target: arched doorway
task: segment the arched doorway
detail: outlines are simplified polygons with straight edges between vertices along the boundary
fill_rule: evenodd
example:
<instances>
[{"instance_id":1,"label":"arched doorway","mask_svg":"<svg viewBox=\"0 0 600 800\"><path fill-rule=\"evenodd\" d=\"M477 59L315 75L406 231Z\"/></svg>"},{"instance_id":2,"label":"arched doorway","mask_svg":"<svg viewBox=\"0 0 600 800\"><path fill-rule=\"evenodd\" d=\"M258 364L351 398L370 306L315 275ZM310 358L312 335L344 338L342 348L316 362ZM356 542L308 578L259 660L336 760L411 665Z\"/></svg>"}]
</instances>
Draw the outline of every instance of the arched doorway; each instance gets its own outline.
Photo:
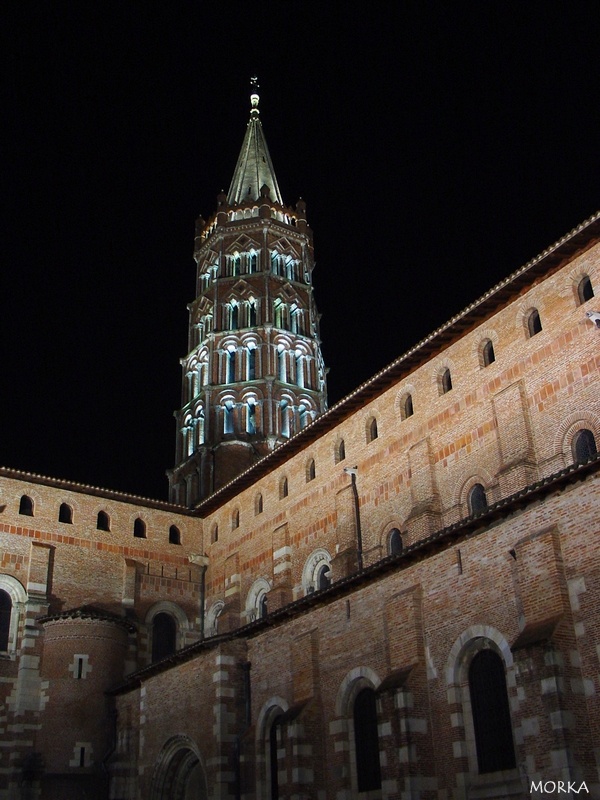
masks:
<instances>
[{"instance_id":1,"label":"arched doorway","mask_svg":"<svg viewBox=\"0 0 600 800\"><path fill-rule=\"evenodd\" d=\"M152 783L151 800L208 800L206 777L198 749L193 741L188 736L175 736L166 743L158 757Z\"/></svg>"}]
</instances>

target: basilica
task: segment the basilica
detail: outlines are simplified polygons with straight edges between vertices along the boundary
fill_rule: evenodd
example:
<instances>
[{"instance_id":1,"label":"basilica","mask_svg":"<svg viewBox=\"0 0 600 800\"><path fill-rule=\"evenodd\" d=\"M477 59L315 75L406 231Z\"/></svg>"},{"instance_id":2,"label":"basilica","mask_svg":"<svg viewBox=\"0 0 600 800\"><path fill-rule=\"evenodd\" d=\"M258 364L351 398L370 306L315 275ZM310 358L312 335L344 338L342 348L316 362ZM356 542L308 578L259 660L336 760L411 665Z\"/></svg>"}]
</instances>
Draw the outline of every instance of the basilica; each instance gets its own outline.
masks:
<instances>
[{"instance_id":1,"label":"basilica","mask_svg":"<svg viewBox=\"0 0 600 800\"><path fill-rule=\"evenodd\" d=\"M339 402L329 408L313 280L313 240L305 203L284 204L263 130L256 87L245 134L228 193L219 194L214 215L197 221L194 251L197 273L182 371L182 405L176 412L176 458L169 472L169 501L158 501L5 468L0 469L0 800L471 800L554 796L560 785L600 798L600 489L597 450L600 434L600 299L600 214L593 216L523 265Z\"/></svg>"}]
</instances>

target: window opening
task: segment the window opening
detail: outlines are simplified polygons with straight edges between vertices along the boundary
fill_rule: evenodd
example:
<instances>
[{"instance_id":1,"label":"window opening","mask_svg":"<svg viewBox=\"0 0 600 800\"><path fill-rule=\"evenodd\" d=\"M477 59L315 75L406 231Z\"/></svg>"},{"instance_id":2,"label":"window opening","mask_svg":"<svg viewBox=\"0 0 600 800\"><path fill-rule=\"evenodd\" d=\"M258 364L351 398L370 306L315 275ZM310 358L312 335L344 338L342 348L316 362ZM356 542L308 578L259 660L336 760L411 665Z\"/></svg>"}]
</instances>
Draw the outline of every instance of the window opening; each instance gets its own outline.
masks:
<instances>
[{"instance_id":1,"label":"window opening","mask_svg":"<svg viewBox=\"0 0 600 800\"><path fill-rule=\"evenodd\" d=\"M8 650L11 617L12 613L12 600L9 594L4 590L0 589L0 651L5 652Z\"/></svg>"},{"instance_id":2,"label":"window opening","mask_svg":"<svg viewBox=\"0 0 600 800\"><path fill-rule=\"evenodd\" d=\"M398 528L393 528L390 532L389 536L388 549L390 555L397 555L401 553L403 549L403 545L401 533Z\"/></svg>"},{"instance_id":3,"label":"window opening","mask_svg":"<svg viewBox=\"0 0 600 800\"><path fill-rule=\"evenodd\" d=\"M487 340L483 346L482 350L483 366L486 367L495 362L495 354L493 344L491 340Z\"/></svg>"},{"instance_id":4,"label":"window opening","mask_svg":"<svg viewBox=\"0 0 600 800\"><path fill-rule=\"evenodd\" d=\"M23 495L20 500L19 510L19 514L24 515L30 516L34 516L34 506L33 501L28 495Z\"/></svg>"},{"instance_id":5,"label":"window opening","mask_svg":"<svg viewBox=\"0 0 600 800\"><path fill-rule=\"evenodd\" d=\"M414 412L413 405L412 395L408 393L403 402L401 418L406 419L412 416Z\"/></svg>"},{"instance_id":6,"label":"window opening","mask_svg":"<svg viewBox=\"0 0 600 800\"><path fill-rule=\"evenodd\" d=\"M59 515L58 519L60 523L72 524L72 509L67 503L61 503L59 510Z\"/></svg>"},{"instance_id":7,"label":"window opening","mask_svg":"<svg viewBox=\"0 0 600 800\"><path fill-rule=\"evenodd\" d=\"M471 702L479 772L483 774L516 767L510 712L503 660L493 649L483 649L474 656L469 667L469 687Z\"/></svg>"},{"instance_id":8,"label":"window opening","mask_svg":"<svg viewBox=\"0 0 600 800\"><path fill-rule=\"evenodd\" d=\"M181 535L180 531L177 526L171 525L169 529L169 544L181 545Z\"/></svg>"},{"instance_id":9,"label":"window opening","mask_svg":"<svg viewBox=\"0 0 600 800\"><path fill-rule=\"evenodd\" d=\"M281 481L280 486L280 499L287 497L289 492L288 481L287 477L283 477Z\"/></svg>"},{"instance_id":10,"label":"window opening","mask_svg":"<svg viewBox=\"0 0 600 800\"><path fill-rule=\"evenodd\" d=\"M452 381L450 369L446 368L443 372L441 376L441 393L444 394L452 390Z\"/></svg>"},{"instance_id":11,"label":"window opening","mask_svg":"<svg viewBox=\"0 0 600 800\"><path fill-rule=\"evenodd\" d=\"M282 715L278 715L272 724L269 733L269 751L270 795L270 800L279 800L278 767L278 729L281 729L280 726Z\"/></svg>"},{"instance_id":12,"label":"window opening","mask_svg":"<svg viewBox=\"0 0 600 800\"><path fill-rule=\"evenodd\" d=\"M154 662L173 654L176 650L176 622L170 614L160 612L154 618L152 624L152 661Z\"/></svg>"},{"instance_id":13,"label":"window opening","mask_svg":"<svg viewBox=\"0 0 600 800\"><path fill-rule=\"evenodd\" d=\"M97 530L109 532L110 530L110 516L104 511L102 510L98 512L97 519Z\"/></svg>"},{"instance_id":14,"label":"window opening","mask_svg":"<svg viewBox=\"0 0 600 800\"><path fill-rule=\"evenodd\" d=\"M370 422L368 426L368 442L372 441L378 438L378 430L377 421L374 417Z\"/></svg>"},{"instance_id":15,"label":"window opening","mask_svg":"<svg viewBox=\"0 0 600 800\"><path fill-rule=\"evenodd\" d=\"M365 688L357 694L354 704L354 732L356 755L356 763L358 792L377 790L381 788L381 776L377 719L376 699L375 692L370 688Z\"/></svg>"},{"instance_id":16,"label":"window opening","mask_svg":"<svg viewBox=\"0 0 600 800\"><path fill-rule=\"evenodd\" d=\"M584 276L579 283L578 288L578 295L579 303L582 304L594 297L594 293L592 284L589 276Z\"/></svg>"},{"instance_id":17,"label":"window opening","mask_svg":"<svg viewBox=\"0 0 600 800\"><path fill-rule=\"evenodd\" d=\"M476 514L485 511L488 507L488 503L485 490L481 483L477 483L470 489L468 499L469 514Z\"/></svg>"},{"instance_id":18,"label":"window opening","mask_svg":"<svg viewBox=\"0 0 600 800\"><path fill-rule=\"evenodd\" d=\"M573 439L572 448L574 463L579 464L585 463L594 458L597 454L597 449L594 434L588 429L580 429L575 435Z\"/></svg>"},{"instance_id":19,"label":"window opening","mask_svg":"<svg viewBox=\"0 0 600 800\"><path fill-rule=\"evenodd\" d=\"M136 518L134 522L134 537L139 538L146 538L146 525L144 521L140 518Z\"/></svg>"},{"instance_id":20,"label":"window opening","mask_svg":"<svg viewBox=\"0 0 600 800\"><path fill-rule=\"evenodd\" d=\"M306 478L307 482L314 480L316 476L316 468L314 459L312 459L307 463Z\"/></svg>"},{"instance_id":21,"label":"window opening","mask_svg":"<svg viewBox=\"0 0 600 800\"><path fill-rule=\"evenodd\" d=\"M329 565L323 564L319 569L317 573L316 580L316 586L317 590L322 590L328 588L331 584L331 570Z\"/></svg>"},{"instance_id":22,"label":"window opening","mask_svg":"<svg viewBox=\"0 0 600 800\"><path fill-rule=\"evenodd\" d=\"M528 318L527 324L528 332L530 338L542 331L542 327L541 320L539 313L537 309L533 309L530 314Z\"/></svg>"}]
</instances>

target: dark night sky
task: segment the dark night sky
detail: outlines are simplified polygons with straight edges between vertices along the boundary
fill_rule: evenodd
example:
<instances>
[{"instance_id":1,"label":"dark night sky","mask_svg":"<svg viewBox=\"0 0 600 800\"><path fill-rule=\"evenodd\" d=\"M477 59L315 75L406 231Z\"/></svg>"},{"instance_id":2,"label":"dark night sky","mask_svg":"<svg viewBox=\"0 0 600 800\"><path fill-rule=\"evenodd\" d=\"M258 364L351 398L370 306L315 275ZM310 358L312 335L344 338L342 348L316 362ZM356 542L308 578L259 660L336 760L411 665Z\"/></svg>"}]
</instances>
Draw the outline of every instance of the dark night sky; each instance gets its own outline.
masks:
<instances>
[{"instance_id":1,"label":"dark night sky","mask_svg":"<svg viewBox=\"0 0 600 800\"><path fill-rule=\"evenodd\" d=\"M598 31L600 16L597 3L427 2L376 3L340 16L341 4L309 2L112 2L15 2L2 11L2 112L5 144L2 174L2 369L0 463L6 466L166 499L165 469L173 465L175 437L173 413L180 400L180 359L186 348L187 310L194 291L193 233L195 217L214 212L217 192L228 188L248 119L250 74L259 74L261 116L282 193L289 204L304 196L315 237L317 267L314 278L332 403L597 210L600 140Z\"/></svg>"}]
</instances>

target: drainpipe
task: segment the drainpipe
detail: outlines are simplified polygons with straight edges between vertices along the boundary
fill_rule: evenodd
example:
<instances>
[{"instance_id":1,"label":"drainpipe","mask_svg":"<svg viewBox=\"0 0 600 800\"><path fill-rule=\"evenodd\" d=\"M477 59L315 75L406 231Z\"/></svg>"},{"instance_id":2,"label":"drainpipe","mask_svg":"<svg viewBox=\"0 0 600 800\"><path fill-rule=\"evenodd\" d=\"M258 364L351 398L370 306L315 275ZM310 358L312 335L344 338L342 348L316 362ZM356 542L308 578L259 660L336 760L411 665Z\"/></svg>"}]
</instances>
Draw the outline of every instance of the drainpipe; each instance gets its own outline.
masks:
<instances>
[{"instance_id":1,"label":"drainpipe","mask_svg":"<svg viewBox=\"0 0 600 800\"><path fill-rule=\"evenodd\" d=\"M343 471L351 476L351 481L353 496L356 524L357 552L357 564L359 573L363 570L363 559L362 536L359 501L356 479L357 479L358 470L357 465L353 467L345 467Z\"/></svg>"}]
</instances>

